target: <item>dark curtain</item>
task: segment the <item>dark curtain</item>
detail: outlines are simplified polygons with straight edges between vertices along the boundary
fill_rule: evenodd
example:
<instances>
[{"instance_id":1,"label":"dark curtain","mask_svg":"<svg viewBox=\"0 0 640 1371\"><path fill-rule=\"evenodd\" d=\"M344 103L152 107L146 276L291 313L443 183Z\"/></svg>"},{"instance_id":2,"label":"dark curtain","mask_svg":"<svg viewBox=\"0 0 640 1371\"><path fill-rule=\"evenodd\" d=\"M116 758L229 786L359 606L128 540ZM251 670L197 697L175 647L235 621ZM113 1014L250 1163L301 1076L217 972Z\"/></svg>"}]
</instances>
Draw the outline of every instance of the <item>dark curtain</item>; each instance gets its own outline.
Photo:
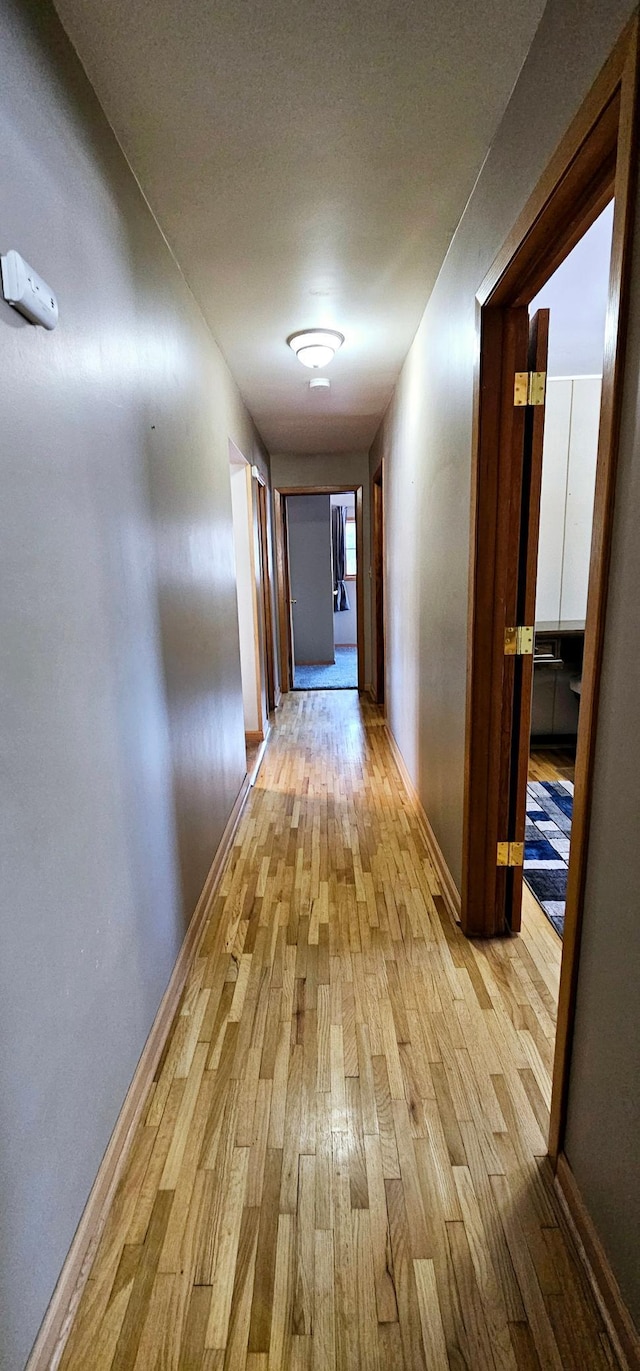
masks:
<instances>
[{"instance_id":1,"label":"dark curtain","mask_svg":"<svg viewBox=\"0 0 640 1371\"><path fill-rule=\"evenodd\" d=\"M332 552L334 607L335 611L345 611L350 608L345 581L346 560L345 543L345 530L347 515L347 507L332 506Z\"/></svg>"}]
</instances>

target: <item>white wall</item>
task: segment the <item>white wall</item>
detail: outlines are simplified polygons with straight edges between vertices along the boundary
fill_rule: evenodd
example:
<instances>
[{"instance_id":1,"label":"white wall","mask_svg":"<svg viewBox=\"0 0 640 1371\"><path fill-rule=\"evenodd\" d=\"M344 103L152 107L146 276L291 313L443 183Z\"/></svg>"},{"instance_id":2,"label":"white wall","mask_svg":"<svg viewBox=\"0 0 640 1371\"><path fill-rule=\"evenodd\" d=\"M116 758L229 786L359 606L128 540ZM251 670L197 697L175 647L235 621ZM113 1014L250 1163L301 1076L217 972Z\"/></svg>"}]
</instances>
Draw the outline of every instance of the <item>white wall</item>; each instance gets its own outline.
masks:
<instances>
[{"instance_id":1,"label":"white wall","mask_svg":"<svg viewBox=\"0 0 640 1371\"><path fill-rule=\"evenodd\" d=\"M252 537L253 531L250 505L249 466L244 462L231 464L230 471L235 560L242 690L245 732L262 732L262 726L259 706L258 663L256 657L255 571L253 557Z\"/></svg>"},{"instance_id":2,"label":"white wall","mask_svg":"<svg viewBox=\"0 0 640 1371\"><path fill-rule=\"evenodd\" d=\"M356 584L355 580L348 580L346 584L349 603L349 609L334 613L334 642L336 646L348 645L357 646L357 603Z\"/></svg>"}]
</instances>

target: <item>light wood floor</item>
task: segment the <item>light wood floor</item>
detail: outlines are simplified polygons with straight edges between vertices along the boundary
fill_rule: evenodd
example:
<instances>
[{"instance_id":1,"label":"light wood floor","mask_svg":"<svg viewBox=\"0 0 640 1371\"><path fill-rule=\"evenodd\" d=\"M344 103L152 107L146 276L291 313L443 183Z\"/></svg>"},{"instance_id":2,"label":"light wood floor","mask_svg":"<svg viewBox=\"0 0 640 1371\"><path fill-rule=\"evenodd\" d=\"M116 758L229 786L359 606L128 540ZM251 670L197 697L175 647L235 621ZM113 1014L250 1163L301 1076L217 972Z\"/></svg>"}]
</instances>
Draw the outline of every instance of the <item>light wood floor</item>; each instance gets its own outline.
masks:
<instances>
[{"instance_id":1,"label":"light wood floor","mask_svg":"<svg viewBox=\"0 0 640 1371\"><path fill-rule=\"evenodd\" d=\"M567 749L541 748L532 748L530 755L528 772L530 781L540 782L569 780L573 783L575 776L575 753Z\"/></svg>"},{"instance_id":2,"label":"light wood floor","mask_svg":"<svg viewBox=\"0 0 640 1371\"><path fill-rule=\"evenodd\" d=\"M615 1365L594 1304L561 1223L544 1152L559 958L558 941L542 915L530 914L522 937L470 944L449 919L425 850L419 823L395 769L377 709L342 691L287 696L245 815L120 1188L117 1192L62 1363L64 1371L334 1371L442 1371L608 1367Z\"/></svg>"}]
</instances>

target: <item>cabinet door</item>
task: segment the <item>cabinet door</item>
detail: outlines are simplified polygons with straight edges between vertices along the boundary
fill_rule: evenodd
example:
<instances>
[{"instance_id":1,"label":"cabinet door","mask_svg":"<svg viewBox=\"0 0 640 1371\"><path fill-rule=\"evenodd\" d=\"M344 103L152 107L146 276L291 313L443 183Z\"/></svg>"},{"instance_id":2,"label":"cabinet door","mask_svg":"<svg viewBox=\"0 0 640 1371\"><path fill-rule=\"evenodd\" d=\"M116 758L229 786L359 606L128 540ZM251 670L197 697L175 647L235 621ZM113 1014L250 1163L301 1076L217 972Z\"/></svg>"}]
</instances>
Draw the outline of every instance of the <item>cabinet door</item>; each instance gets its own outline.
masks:
<instances>
[{"instance_id":1,"label":"cabinet door","mask_svg":"<svg viewBox=\"0 0 640 1371\"><path fill-rule=\"evenodd\" d=\"M580 377L574 379L569 446L562 587L560 614L564 621L585 621L589 571L600 410L601 377Z\"/></svg>"},{"instance_id":2,"label":"cabinet door","mask_svg":"<svg viewBox=\"0 0 640 1371\"><path fill-rule=\"evenodd\" d=\"M560 618L566 489L572 405L572 378L550 378L547 386L544 429L541 498L535 617L537 623L558 623Z\"/></svg>"},{"instance_id":3,"label":"cabinet door","mask_svg":"<svg viewBox=\"0 0 640 1371\"><path fill-rule=\"evenodd\" d=\"M555 669L542 666L535 666L533 680L531 726L531 739L550 737L553 733L554 719L555 685Z\"/></svg>"}]
</instances>

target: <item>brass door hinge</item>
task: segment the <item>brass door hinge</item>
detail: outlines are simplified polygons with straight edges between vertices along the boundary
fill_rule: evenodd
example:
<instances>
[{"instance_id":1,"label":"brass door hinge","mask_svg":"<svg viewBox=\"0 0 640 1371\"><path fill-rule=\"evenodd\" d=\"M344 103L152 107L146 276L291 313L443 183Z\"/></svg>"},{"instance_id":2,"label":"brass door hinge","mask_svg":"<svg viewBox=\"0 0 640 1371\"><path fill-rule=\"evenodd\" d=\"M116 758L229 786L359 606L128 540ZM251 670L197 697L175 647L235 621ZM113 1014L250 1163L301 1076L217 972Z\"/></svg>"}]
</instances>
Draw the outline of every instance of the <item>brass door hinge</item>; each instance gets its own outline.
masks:
<instances>
[{"instance_id":1,"label":"brass door hinge","mask_svg":"<svg viewBox=\"0 0 640 1371\"><path fill-rule=\"evenodd\" d=\"M504 655L532 655L534 648L534 626L529 626L505 627L504 644Z\"/></svg>"},{"instance_id":2,"label":"brass door hinge","mask_svg":"<svg viewBox=\"0 0 640 1371\"><path fill-rule=\"evenodd\" d=\"M521 842L499 842L497 845L497 865L500 867L522 867L524 859L524 844Z\"/></svg>"},{"instance_id":3,"label":"brass door hinge","mask_svg":"<svg viewBox=\"0 0 640 1371\"><path fill-rule=\"evenodd\" d=\"M546 380L546 372L516 372L515 376L514 391L514 406L543 406L545 402Z\"/></svg>"}]
</instances>

